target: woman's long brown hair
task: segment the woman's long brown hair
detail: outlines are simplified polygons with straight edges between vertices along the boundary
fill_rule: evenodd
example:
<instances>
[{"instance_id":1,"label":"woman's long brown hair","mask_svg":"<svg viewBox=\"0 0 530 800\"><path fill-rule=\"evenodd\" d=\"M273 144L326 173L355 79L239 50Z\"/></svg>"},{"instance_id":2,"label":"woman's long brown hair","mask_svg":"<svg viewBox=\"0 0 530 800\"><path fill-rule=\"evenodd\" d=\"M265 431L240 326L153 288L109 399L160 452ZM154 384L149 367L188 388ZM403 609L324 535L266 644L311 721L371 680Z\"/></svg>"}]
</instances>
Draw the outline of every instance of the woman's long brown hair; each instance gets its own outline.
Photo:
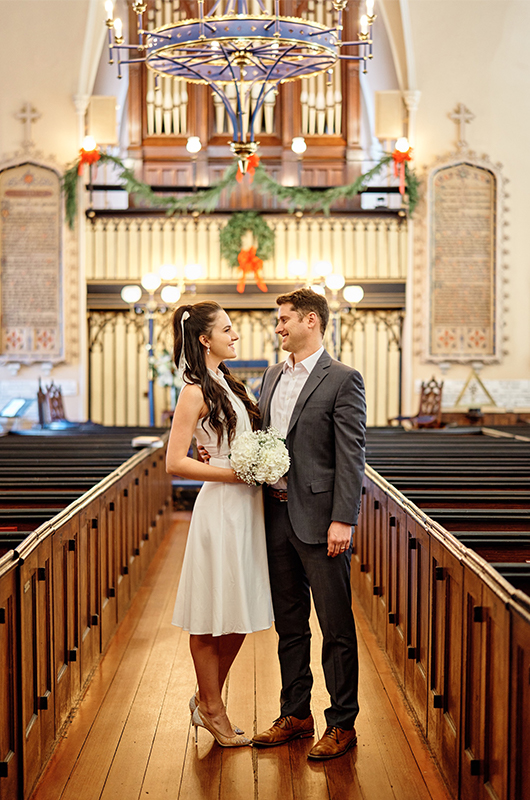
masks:
<instances>
[{"instance_id":1,"label":"woman's long brown hair","mask_svg":"<svg viewBox=\"0 0 530 800\"><path fill-rule=\"evenodd\" d=\"M198 337L202 335L210 336L218 315L223 309L219 304L209 301L194 304L183 305L176 309L173 316L174 346L174 361L178 367L182 345L182 324L184 328L184 342L186 365L183 376L185 382L199 385L202 390L205 402L210 411L202 421L203 429L207 421L216 433L219 446L226 426L229 445L231 443L236 432L237 417L227 394L222 387L210 374L206 365L205 350ZM260 428L260 417L257 404L250 398L243 383L233 376L222 361L219 368L222 372L230 388L246 407L253 431ZM187 311L190 316L181 323L182 315Z\"/></svg>"}]
</instances>

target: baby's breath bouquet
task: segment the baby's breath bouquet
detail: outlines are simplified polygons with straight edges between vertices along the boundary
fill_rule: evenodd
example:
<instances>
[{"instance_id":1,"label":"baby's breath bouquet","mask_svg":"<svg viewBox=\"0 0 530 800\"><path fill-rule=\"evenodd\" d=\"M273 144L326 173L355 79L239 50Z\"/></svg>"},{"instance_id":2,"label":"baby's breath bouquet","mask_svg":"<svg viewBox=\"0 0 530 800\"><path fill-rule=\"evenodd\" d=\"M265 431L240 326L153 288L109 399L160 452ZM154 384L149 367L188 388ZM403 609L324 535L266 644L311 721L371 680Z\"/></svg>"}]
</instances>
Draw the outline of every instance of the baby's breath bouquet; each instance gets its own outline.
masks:
<instances>
[{"instance_id":1,"label":"baby's breath bouquet","mask_svg":"<svg viewBox=\"0 0 530 800\"><path fill-rule=\"evenodd\" d=\"M290 463L289 455L284 441L276 429L270 427L265 431L246 431L239 435L233 442L230 455L231 463L235 473L245 482L250 485L256 485L265 483L274 484L288 471Z\"/></svg>"}]
</instances>

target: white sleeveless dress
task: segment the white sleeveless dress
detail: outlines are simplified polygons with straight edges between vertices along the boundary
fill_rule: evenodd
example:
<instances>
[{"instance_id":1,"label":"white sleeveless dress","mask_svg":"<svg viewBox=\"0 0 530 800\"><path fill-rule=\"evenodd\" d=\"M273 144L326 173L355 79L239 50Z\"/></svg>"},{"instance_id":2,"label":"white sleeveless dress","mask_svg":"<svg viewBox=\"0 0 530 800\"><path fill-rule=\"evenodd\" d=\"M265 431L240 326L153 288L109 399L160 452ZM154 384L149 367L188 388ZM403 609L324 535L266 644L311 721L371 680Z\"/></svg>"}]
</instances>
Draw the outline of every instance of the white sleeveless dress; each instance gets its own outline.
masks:
<instances>
[{"instance_id":1,"label":"white sleeveless dress","mask_svg":"<svg viewBox=\"0 0 530 800\"><path fill-rule=\"evenodd\" d=\"M247 633L271 628L273 619L268 570L264 522L262 488L239 484L205 481L197 497L192 515L172 623L193 634L212 634L216 636L234 633ZM199 422L194 434L198 443L204 445L210 454L211 466L230 467L229 450L226 434L218 447L216 432ZM211 372L212 376L219 381L227 393L237 417L236 436L252 428L245 406L230 389L221 372Z\"/></svg>"}]
</instances>

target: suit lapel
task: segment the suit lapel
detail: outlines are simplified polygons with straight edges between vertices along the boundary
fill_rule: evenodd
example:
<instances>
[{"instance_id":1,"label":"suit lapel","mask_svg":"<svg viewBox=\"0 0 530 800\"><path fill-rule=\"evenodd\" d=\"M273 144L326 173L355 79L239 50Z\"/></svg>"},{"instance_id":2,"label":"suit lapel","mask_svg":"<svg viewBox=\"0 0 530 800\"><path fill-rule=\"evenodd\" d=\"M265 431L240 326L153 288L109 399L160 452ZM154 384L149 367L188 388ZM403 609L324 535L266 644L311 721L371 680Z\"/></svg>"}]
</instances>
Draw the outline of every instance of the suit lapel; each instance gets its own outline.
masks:
<instances>
[{"instance_id":1,"label":"suit lapel","mask_svg":"<svg viewBox=\"0 0 530 800\"><path fill-rule=\"evenodd\" d=\"M283 363L280 363L270 368L271 376L268 382L270 388L268 388L264 395L260 396L260 404L262 420L262 427L265 428L269 427L270 423L270 410L272 397L281 376L283 368Z\"/></svg>"},{"instance_id":2,"label":"suit lapel","mask_svg":"<svg viewBox=\"0 0 530 800\"><path fill-rule=\"evenodd\" d=\"M315 366L304 385L296 402L289 424L287 434L288 436L296 423L307 400L312 393L324 378L327 376L329 367L332 361L331 357L325 350Z\"/></svg>"}]
</instances>

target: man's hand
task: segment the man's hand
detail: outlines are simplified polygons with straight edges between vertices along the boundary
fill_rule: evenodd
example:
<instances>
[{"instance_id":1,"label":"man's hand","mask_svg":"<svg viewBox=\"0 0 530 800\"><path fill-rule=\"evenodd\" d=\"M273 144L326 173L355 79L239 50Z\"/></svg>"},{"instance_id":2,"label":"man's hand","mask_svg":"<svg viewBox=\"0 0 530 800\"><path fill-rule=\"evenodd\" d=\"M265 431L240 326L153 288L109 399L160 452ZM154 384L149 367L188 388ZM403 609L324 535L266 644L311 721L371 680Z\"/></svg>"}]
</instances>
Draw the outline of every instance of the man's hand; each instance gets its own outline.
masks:
<instances>
[{"instance_id":1,"label":"man's hand","mask_svg":"<svg viewBox=\"0 0 530 800\"><path fill-rule=\"evenodd\" d=\"M210 460L210 455L207 449L202 445L198 445L197 448L198 453L198 457L200 461L206 464L209 464Z\"/></svg>"},{"instance_id":2,"label":"man's hand","mask_svg":"<svg viewBox=\"0 0 530 800\"><path fill-rule=\"evenodd\" d=\"M341 522L333 521L328 530L328 543L327 556L334 557L346 551L350 546L352 532L351 527L349 524Z\"/></svg>"}]
</instances>

